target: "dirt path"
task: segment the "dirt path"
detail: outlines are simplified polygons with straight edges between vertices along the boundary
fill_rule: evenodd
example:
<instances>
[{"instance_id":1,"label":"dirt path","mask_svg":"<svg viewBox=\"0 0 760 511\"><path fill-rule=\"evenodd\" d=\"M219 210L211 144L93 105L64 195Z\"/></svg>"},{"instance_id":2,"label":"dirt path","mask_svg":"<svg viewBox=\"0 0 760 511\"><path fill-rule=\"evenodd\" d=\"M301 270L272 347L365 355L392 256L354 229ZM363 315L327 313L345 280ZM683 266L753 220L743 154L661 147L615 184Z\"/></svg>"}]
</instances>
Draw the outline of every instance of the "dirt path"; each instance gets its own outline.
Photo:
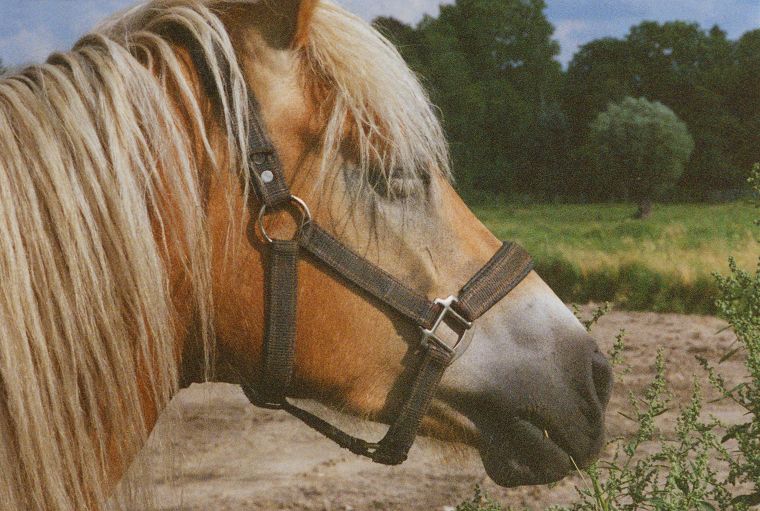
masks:
<instances>
[{"instance_id":1,"label":"dirt path","mask_svg":"<svg viewBox=\"0 0 760 511\"><path fill-rule=\"evenodd\" d=\"M250 406L238 388L225 385L197 385L182 392L162 418L142 456L142 461L154 467L163 467L151 478L163 510L394 510L447 510L472 494L474 485L479 483L498 501L510 506L543 509L549 505L569 502L575 495L574 484L582 484L577 477L571 477L553 487L506 489L497 487L487 479L476 455L468 453L447 457L439 447L426 443L413 449L409 461L399 467L391 468L374 465L340 449L285 414L258 410ZM715 361L728 351L734 339L729 332L715 333L725 325L715 318L667 314L614 312L606 316L593 331L604 350L608 350L616 333L623 327L627 332L626 359L632 370L617 384L608 414L608 431L611 438L631 431L632 425L617 412L626 409L628 391L640 389L651 379L657 346L664 348L668 365L668 379L678 399L686 399L691 390L693 376L703 374L693 357L700 355ZM735 360L721 365L723 373L732 379L741 374L741 365ZM710 408L711 412L728 419L736 412L719 404ZM379 436L382 430L365 427L360 433ZM672 423L672 416L663 419Z\"/></svg>"}]
</instances>

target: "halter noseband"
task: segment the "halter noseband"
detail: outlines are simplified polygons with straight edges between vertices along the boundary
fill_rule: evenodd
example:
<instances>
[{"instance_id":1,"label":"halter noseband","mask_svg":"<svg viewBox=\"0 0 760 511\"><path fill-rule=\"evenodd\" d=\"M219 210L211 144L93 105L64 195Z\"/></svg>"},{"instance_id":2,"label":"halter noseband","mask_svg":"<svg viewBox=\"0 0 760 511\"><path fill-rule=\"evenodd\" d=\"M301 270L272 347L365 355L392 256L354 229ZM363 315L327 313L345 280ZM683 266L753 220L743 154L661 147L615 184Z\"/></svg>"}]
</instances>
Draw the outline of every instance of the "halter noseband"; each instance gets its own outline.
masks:
<instances>
[{"instance_id":1,"label":"halter noseband","mask_svg":"<svg viewBox=\"0 0 760 511\"><path fill-rule=\"evenodd\" d=\"M445 369L467 349L469 338L466 334L476 320L497 303L524 279L533 268L531 257L517 244L505 242L497 252L470 280L456 296L432 301L357 254L329 234L313 221L307 203L290 193L275 147L267 135L256 99L251 95L249 157L252 182L261 207L258 219L261 232L268 245L266 282L265 286L266 320L262 373L255 383L243 383L242 388L253 405L286 411L348 450L382 464L397 465L405 461ZM297 287L297 265L301 248L345 279L381 301L421 328L421 340L417 349L421 358L416 375L396 419L381 441L372 443L352 436L310 413L288 402L286 396L293 372L295 344ZM300 227L293 240L273 240L264 228L262 220L268 212L294 204L301 210L303 217ZM456 342L448 342L439 336L439 328L445 324L456 333Z\"/></svg>"}]
</instances>

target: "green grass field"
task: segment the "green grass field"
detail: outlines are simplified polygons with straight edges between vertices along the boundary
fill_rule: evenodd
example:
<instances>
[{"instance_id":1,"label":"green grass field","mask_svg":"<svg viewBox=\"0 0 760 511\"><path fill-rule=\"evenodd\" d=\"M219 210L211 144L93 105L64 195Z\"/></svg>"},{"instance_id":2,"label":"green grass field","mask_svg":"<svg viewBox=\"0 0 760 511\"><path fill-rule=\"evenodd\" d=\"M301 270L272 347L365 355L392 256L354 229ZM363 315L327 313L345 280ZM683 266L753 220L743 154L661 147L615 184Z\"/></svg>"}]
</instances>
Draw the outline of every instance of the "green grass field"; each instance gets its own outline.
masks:
<instances>
[{"instance_id":1,"label":"green grass field","mask_svg":"<svg viewBox=\"0 0 760 511\"><path fill-rule=\"evenodd\" d=\"M726 273L728 256L733 254L740 266L751 269L756 267L760 253L760 230L753 228L753 220L760 217L760 211L746 201L726 204L687 204L657 205L649 219L643 221L631 219L635 206L623 204L504 206L482 205L474 207L476 214L500 238L518 241L533 254L540 274L564 300L570 302L611 301L626 309L703 313L714 313L715 286L712 272Z\"/></svg>"}]
</instances>

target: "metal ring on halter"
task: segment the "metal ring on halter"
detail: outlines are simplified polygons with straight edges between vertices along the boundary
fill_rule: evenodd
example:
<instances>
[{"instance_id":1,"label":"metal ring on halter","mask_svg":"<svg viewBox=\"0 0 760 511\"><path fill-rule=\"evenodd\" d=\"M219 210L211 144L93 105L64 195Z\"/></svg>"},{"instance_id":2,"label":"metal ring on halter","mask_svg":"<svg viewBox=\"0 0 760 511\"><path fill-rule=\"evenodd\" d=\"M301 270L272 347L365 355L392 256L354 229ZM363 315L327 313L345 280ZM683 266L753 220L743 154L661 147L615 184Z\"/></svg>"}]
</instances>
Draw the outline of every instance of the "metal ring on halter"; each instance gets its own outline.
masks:
<instances>
[{"instance_id":1,"label":"metal ring on halter","mask_svg":"<svg viewBox=\"0 0 760 511\"><path fill-rule=\"evenodd\" d=\"M294 240L297 237L299 233L304 227L312 222L312 215L310 210L306 203L300 198L294 195L290 195L289 202L296 205L301 210L302 216L299 227L294 236ZM265 203L261 208L258 217L258 225L263 238L270 244L274 242L274 239L270 237L265 228L263 222L263 220L267 213L267 206Z\"/></svg>"}]
</instances>

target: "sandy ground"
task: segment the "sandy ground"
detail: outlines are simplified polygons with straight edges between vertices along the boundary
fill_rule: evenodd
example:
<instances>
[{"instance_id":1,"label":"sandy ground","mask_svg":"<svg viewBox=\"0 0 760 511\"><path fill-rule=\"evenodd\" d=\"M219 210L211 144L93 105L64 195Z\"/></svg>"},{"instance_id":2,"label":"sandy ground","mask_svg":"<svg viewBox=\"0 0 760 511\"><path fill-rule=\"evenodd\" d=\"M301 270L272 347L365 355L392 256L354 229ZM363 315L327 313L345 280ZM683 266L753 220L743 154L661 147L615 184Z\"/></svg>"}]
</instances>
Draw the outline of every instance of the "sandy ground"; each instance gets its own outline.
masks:
<instances>
[{"instance_id":1,"label":"sandy ground","mask_svg":"<svg viewBox=\"0 0 760 511\"><path fill-rule=\"evenodd\" d=\"M476 454L449 456L439 447L424 441L412 450L409 461L399 467L385 467L373 464L338 448L286 414L259 410L251 406L235 386L208 384L194 386L181 392L164 415L141 456L142 462L156 469L147 484L155 491L162 510L345 510L451 510L459 502L471 496L475 485L480 483L492 497L507 506L543 509L552 504L566 504L575 497L574 485L584 483L576 474L553 487L499 488L487 479ZM665 314L612 312L602 319L593 332L604 350L609 350L616 332L626 329L627 347L625 357L632 370L618 380L608 412L608 437L617 437L632 431L633 425L618 412L629 409L627 398L629 391L640 389L651 380L656 349L663 346L668 364L668 379L678 401L684 402L690 394L694 375L704 374L695 360L695 354L717 361L735 341L730 331L718 332L725 325L715 318ZM742 366L737 359L721 364L722 371L731 381L740 377ZM729 420L741 418L727 404L710 406L710 412ZM368 436L380 437L383 430L365 426L360 432ZM674 421L671 413L663 418L666 431Z\"/></svg>"}]
</instances>

